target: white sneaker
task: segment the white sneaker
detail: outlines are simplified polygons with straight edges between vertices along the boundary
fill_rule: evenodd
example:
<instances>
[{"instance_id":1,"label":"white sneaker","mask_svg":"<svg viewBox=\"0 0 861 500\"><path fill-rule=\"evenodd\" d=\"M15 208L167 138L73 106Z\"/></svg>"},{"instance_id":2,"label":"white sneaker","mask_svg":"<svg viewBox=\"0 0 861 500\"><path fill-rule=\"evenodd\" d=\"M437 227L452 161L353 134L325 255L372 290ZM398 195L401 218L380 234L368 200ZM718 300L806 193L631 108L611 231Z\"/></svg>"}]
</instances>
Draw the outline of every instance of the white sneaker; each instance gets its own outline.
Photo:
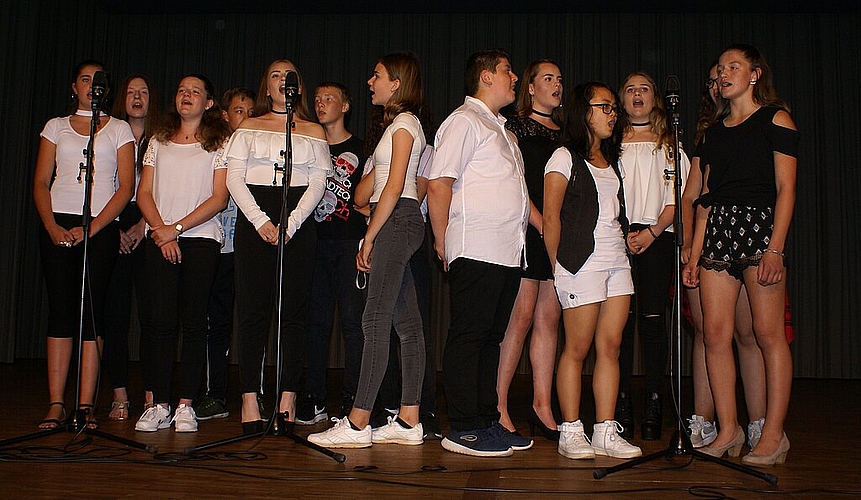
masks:
<instances>
[{"instance_id":1,"label":"white sneaker","mask_svg":"<svg viewBox=\"0 0 861 500\"><path fill-rule=\"evenodd\" d=\"M179 404L174 414L173 421L176 432L198 432L198 424L196 415L191 405Z\"/></svg>"},{"instance_id":2,"label":"white sneaker","mask_svg":"<svg viewBox=\"0 0 861 500\"><path fill-rule=\"evenodd\" d=\"M640 448L629 443L619 435L623 428L616 420L607 420L603 422L594 424L592 440L591 439L593 450L596 455L607 456L615 458L633 458L641 456L642 452Z\"/></svg>"},{"instance_id":3,"label":"white sneaker","mask_svg":"<svg viewBox=\"0 0 861 500\"><path fill-rule=\"evenodd\" d=\"M761 437L763 427L766 419L763 417L753 422L749 423L747 428L748 442L750 449L754 450L759 441Z\"/></svg>"},{"instance_id":4,"label":"white sneaker","mask_svg":"<svg viewBox=\"0 0 861 500\"><path fill-rule=\"evenodd\" d=\"M388 416L387 420L387 424L372 430L372 442L381 444L390 443L408 445L421 445L423 442L423 428L421 422L409 429L404 427L397 421L397 417Z\"/></svg>"},{"instance_id":5,"label":"white sneaker","mask_svg":"<svg viewBox=\"0 0 861 500\"><path fill-rule=\"evenodd\" d=\"M575 459L591 459L595 457L595 453L589 440L585 435L583 426L581 420L571 422L563 422L559 427L560 435L557 449L558 453L568 458Z\"/></svg>"},{"instance_id":6,"label":"white sneaker","mask_svg":"<svg viewBox=\"0 0 861 500\"><path fill-rule=\"evenodd\" d=\"M156 404L147 409L141 416L135 425L135 430L143 432L154 432L160 429L170 428L171 422L170 416L171 412L170 406L163 406Z\"/></svg>"},{"instance_id":7,"label":"white sneaker","mask_svg":"<svg viewBox=\"0 0 861 500\"><path fill-rule=\"evenodd\" d=\"M705 420L702 416L694 414L689 421L690 438L692 446L696 449L709 445L717 438L717 430L713 422Z\"/></svg>"},{"instance_id":8,"label":"white sneaker","mask_svg":"<svg viewBox=\"0 0 861 500\"><path fill-rule=\"evenodd\" d=\"M365 428L360 430L354 430L351 425L347 416L340 419L333 417L330 419L334 422L334 426L322 432L308 435L307 439L312 443L329 448L364 448L372 446L372 431L370 425L365 426Z\"/></svg>"}]
</instances>

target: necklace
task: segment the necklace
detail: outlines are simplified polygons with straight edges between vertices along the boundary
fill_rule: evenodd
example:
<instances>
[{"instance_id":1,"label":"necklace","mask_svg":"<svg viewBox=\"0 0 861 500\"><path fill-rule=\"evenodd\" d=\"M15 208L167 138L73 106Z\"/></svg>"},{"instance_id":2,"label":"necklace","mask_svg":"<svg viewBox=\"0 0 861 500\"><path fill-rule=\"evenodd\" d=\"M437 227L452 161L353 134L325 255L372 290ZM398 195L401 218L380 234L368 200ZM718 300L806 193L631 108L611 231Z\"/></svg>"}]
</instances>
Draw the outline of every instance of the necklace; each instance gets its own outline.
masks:
<instances>
[{"instance_id":1,"label":"necklace","mask_svg":"<svg viewBox=\"0 0 861 500\"><path fill-rule=\"evenodd\" d=\"M271 111L276 114L283 115L289 114L287 110L283 111L279 111L279 110L272 109Z\"/></svg>"},{"instance_id":2,"label":"necklace","mask_svg":"<svg viewBox=\"0 0 861 500\"><path fill-rule=\"evenodd\" d=\"M532 108L532 112L538 115L546 118L550 118L552 117L552 113L545 113Z\"/></svg>"},{"instance_id":3,"label":"necklace","mask_svg":"<svg viewBox=\"0 0 861 500\"><path fill-rule=\"evenodd\" d=\"M93 114L92 110L78 109L75 111L75 115L80 116L88 117L92 117L94 115ZM104 116L104 113L100 112L98 116Z\"/></svg>"},{"instance_id":4,"label":"necklace","mask_svg":"<svg viewBox=\"0 0 861 500\"><path fill-rule=\"evenodd\" d=\"M641 123L631 122L632 127L633 126L646 126L650 125L650 122L646 121L648 122L639 122Z\"/></svg>"}]
</instances>

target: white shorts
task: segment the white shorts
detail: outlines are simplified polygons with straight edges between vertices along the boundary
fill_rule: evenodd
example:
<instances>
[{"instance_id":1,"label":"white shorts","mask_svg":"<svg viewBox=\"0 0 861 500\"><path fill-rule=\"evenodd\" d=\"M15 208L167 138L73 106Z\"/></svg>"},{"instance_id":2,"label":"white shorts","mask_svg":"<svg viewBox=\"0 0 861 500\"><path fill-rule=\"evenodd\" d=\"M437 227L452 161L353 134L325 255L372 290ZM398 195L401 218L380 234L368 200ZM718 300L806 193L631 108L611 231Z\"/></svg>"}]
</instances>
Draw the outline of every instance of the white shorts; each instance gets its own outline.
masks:
<instances>
[{"instance_id":1,"label":"white shorts","mask_svg":"<svg viewBox=\"0 0 861 500\"><path fill-rule=\"evenodd\" d=\"M603 270L582 270L574 275L557 263L554 272L554 280L558 298L562 309L566 309L604 301L610 297L626 295L632 295L634 292L630 268L614 268Z\"/></svg>"}]
</instances>

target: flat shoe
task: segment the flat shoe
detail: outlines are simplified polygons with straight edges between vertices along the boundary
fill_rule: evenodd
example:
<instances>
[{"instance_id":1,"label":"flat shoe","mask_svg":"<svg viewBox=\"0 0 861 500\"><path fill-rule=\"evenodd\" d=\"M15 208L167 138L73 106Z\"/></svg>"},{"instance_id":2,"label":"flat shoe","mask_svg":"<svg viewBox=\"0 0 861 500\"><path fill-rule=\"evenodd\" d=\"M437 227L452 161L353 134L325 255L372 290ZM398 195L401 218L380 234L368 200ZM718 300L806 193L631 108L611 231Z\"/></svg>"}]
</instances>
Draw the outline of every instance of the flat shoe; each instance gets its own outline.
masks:
<instances>
[{"instance_id":1,"label":"flat shoe","mask_svg":"<svg viewBox=\"0 0 861 500\"><path fill-rule=\"evenodd\" d=\"M111 405L111 409L109 413L108 418L112 420L125 420L129 418L129 401L113 401Z\"/></svg>"},{"instance_id":2,"label":"flat shoe","mask_svg":"<svg viewBox=\"0 0 861 500\"><path fill-rule=\"evenodd\" d=\"M93 430L98 429L99 425L94 412L92 404L79 404L79 411L83 411L85 415L84 418L84 424L87 429Z\"/></svg>"}]
</instances>

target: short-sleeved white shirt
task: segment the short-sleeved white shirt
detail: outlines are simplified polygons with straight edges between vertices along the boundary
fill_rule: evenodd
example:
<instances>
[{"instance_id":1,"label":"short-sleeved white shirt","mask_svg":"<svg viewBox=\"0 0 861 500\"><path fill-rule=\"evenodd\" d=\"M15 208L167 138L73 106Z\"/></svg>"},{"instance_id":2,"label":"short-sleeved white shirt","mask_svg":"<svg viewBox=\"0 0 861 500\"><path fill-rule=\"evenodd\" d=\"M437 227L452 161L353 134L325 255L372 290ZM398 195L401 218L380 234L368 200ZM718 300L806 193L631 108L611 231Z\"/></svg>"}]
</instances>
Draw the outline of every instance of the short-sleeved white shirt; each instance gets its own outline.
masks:
<instances>
[{"instance_id":1,"label":"short-sleeved white shirt","mask_svg":"<svg viewBox=\"0 0 861 500\"><path fill-rule=\"evenodd\" d=\"M55 160L56 166L55 177L51 187L52 212L81 215L84 203L85 185L83 173L80 167L82 162L86 167L86 159L83 153L89 143L89 135L82 135L76 132L71 125L69 116L54 118L48 121L40 135L56 146ZM124 145L135 140L129 125L124 121L110 117L103 127L97 131L94 138L93 179L91 198L91 213L94 218L99 214L116 191L118 151ZM80 175L81 182L77 181Z\"/></svg>"},{"instance_id":2,"label":"short-sleeved white shirt","mask_svg":"<svg viewBox=\"0 0 861 500\"><path fill-rule=\"evenodd\" d=\"M165 225L173 225L190 213L212 196L214 170L226 168L220 157L224 151L206 152L199 143L187 144L177 144L169 141L164 143L158 140L152 139L149 144L143 160L144 168L154 168L152 190L153 198ZM222 242L223 234L219 214L215 215L203 223L184 231L181 237L203 237Z\"/></svg>"},{"instance_id":3,"label":"short-sleeved white shirt","mask_svg":"<svg viewBox=\"0 0 861 500\"><path fill-rule=\"evenodd\" d=\"M402 194L400 198L418 199L417 193L416 178L419 162L426 143L423 130L420 121L412 113L402 113L397 115L390 125L386 128L373 154L374 169L374 190L369 202L377 203L388 180L390 166L392 155L392 146L393 134L400 129L404 129L413 137L413 141Z\"/></svg>"},{"instance_id":4,"label":"short-sleeved white shirt","mask_svg":"<svg viewBox=\"0 0 861 500\"><path fill-rule=\"evenodd\" d=\"M519 267L521 263L530 208L528 194L524 176L524 163L515 136L504 127L505 117L493 114L481 100L467 96L463 105L456 109L441 125L436 135L434 156L428 178L432 180L442 177L453 178L452 197L445 239L445 256L448 264L460 257L510 267Z\"/></svg>"},{"instance_id":5,"label":"short-sleeved white shirt","mask_svg":"<svg viewBox=\"0 0 861 500\"><path fill-rule=\"evenodd\" d=\"M656 149L654 142L631 142L622 144L620 162L624 185L627 216L630 223L650 225L655 224L665 207L675 205L674 186L674 178L665 176L665 171L671 169L665 147ZM691 165L685 153L681 150L681 179L686 179ZM672 224L665 229L671 233L673 229Z\"/></svg>"}]
</instances>

